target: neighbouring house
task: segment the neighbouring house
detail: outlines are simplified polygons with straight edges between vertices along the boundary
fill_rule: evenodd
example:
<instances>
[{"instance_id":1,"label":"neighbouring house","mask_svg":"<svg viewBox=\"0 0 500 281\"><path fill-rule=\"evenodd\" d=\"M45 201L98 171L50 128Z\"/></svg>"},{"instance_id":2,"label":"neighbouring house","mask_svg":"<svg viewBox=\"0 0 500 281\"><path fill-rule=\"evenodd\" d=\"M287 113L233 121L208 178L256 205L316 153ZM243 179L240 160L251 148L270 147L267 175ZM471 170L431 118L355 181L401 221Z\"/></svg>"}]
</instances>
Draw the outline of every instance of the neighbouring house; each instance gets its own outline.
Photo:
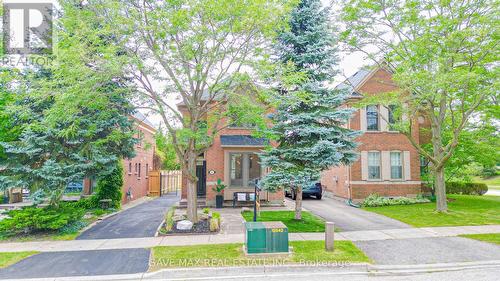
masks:
<instances>
[{"instance_id":1,"label":"neighbouring house","mask_svg":"<svg viewBox=\"0 0 500 281\"><path fill-rule=\"evenodd\" d=\"M349 128L362 131L362 135L358 137L360 158L350 166L343 166L332 168L322 173L321 182L326 189L326 195L344 198L348 198L359 201L374 193L384 196L392 197L399 196L414 196L422 192L422 187L420 175L421 163L419 154L409 141L405 135L391 130L391 124L395 118L388 107L380 105L370 105L356 111L348 124ZM365 96L370 96L399 89L392 80L390 71L382 68L374 68L370 70L362 69L336 87L348 89L351 94L348 104L357 101ZM412 129L418 142L424 142L426 137L419 133L421 127L428 125L422 117L412 122Z\"/></svg>"},{"instance_id":2,"label":"neighbouring house","mask_svg":"<svg viewBox=\"0 0 500 281\"><path fill-rule=\"evenodd\" d=\"M215 200L216 192L213 190L219 178L227 186L224 192L224 198L226 206L232 204L233 197L235 192L254 192L256 179L260 179L265 173L265 169L261 166L258 154L267 144L267 140L262 138L256 138L252 136L253 129L251 125L247 126L243 125L238 126L228 125L225 119L220 122L221 129L215 137L212 145L205 153L198 156L196 173L198 178L197 189L198 205L203 206L215 206ZM279 206L283 205L284 199L284 195L283 191L272 192L262 191L259 194L262 205L271 206ZM187 179L183 176L182 192L180 206L182 207L187 205ZM181 103L177 105L180 112L186 117L185 106Z\"/></svg>"},{"instance_id":3,"label":"neighbouring house","mask_svg":"<svg viewBox=\"0 0 500 281\"><path fill-rule=\"evenodd\" d=\"M122 188L123 195L122 199L122 203L125 204L129 202L142 197L148 195L149 181L149 171L156 170L155 157L156 146L155 139L156 130L154 127L143 114L137 112L131 117L133 118L137 133L136 137L140 140L135 146L135 157L130 159L123 159L124 171L124 184ZM96 180L92 178L84 179L83 194L85 195L89 195L93 193L96 185Z\"/></svg>"}]
</instances>

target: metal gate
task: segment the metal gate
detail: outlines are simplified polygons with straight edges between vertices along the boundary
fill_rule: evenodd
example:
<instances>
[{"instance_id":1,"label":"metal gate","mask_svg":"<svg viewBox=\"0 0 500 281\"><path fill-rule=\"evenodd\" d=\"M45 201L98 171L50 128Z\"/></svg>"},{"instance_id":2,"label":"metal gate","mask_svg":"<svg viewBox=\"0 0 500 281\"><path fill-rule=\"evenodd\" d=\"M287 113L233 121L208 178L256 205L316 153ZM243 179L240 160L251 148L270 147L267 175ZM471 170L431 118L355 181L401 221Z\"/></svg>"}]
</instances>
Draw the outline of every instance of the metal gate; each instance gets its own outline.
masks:
<instances>
[{"instance_id":1,"label":"metal gate","mask_svg":"<svg viewBox=\"0 0 500 281\"><path fill-rule=\"evenodd\" d=\"M181 191L182 181L182 171L177 170L173 170L171 171L161 171L160 182L161 194L159 195L166 195L167 193L171 193L175 192L176 195L177 193Z\"/></svg>"}]
</instances>

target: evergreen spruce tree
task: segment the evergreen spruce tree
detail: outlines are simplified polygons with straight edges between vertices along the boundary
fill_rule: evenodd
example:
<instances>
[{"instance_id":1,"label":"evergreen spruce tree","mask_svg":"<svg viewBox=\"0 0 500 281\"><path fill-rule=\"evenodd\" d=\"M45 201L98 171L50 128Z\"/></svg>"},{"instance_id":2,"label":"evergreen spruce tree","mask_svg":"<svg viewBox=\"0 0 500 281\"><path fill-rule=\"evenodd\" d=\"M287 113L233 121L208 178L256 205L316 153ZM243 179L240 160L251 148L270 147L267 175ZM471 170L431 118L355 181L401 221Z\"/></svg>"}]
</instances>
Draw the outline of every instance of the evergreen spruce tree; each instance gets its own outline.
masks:
<instances>
[{"instance_id":1,"label":"evergreen spruce tree","mask_svg":"<svg viewBox=\"0 0 500 281\"><path fill-rule=\"evenodd\" d=\"M130 116L135 111L129 99L131 92L135 90L123 72L122 65L124 60L128 59L124 52L115 44L113 30L102 28L88 19L89 13L84 7L73 1L65 1L62 6L65 16L55 22L58 32L57 51L51 64L26 69L15 78L16 95L2 110L0 120L5 113L9 121L5 128L0 126L1 131L16 131L16 138L10 139L2 137L0 144L6 157L0 160L0 191L13 187L23 187L49 198L51 204L56 205L68 184L92 176L99 178L113 172L120 158L133 158L136 132ZM0 69L0 80L2 84L8 70Z\"/></svg>"},{"instance_id":2,"label":"evergreen spruce tree","mask_svg":"<svg viewBox=\"0 0 500 281\"><path fill-rule=\"evenodd\" d=\"M334 166L351 164L357 157L355 150L357 145L354 140L358 133L349 129L344 126L352 115L352 110L341 106L346 102L347 93L328 88L326 84L332 81L336 72L334 68L338 61L332 27L328 19L328 9L322 8L320 0L302 0L293 11L290 20L290 29L280 34L276 48L280 65L293 65L295 73L302 73L303 79L298 79L293 86L284 86L285 82L281 81L282 86L275 97L277 106L276 111L272 116L273 126L270 130L278 146L269 149L261 156L263 165L271 169L270 173L265 176L262 182L264 188L271 191L292 186L296 187L296 198L295 219L301 220L302 196L302 187L318 182L321 171Z\"/></svg>"}]
</instances>

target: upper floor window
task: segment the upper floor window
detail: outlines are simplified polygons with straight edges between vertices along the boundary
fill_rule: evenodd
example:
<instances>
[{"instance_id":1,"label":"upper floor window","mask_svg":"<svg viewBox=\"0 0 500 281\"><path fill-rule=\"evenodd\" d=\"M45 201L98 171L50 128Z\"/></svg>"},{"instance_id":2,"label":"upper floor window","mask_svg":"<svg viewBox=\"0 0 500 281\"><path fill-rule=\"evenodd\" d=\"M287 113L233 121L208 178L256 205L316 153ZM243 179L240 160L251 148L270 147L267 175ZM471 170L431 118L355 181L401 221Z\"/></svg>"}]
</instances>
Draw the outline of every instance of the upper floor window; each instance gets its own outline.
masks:
<instances>
[{"instance_id":1,"label":"upper floor window","mask_svg":"<svg viewBox=\"0 0 500 281\"><path fill-rule=\"evenodd\" d=\"M141 176L141 165L139 162L138 167L137 177L140 178Z\"/></svg>"},{"instance_id":2,"label":"upper floor window","mask_svg":"<svg viewBox=\"0 0 500 281\"><path fill-rule=\"evenodd\" d=\"M374 105L370 105L366 107L367 131L378 131L379 129L379 121L378 110L378 106Z\"/></svg>"},{"instance_id":3,"label":"upper floor window","mask_svg":"<svg viewBox=\"0 0 500 281\"><path fill-rule=\"evenodd\" d=\"M149 164L146 163L145 170L146 174L145 172L145 178L148 178L149 168Z\"/></svg>"},{"instance_id":4,"label":"upper floor window","mask_svg":"<svg viewBox=\"0 0 500 281\"><path fill-rule=\"evenodd\" d=\"M402 159L401 152L391 152L390 154L391 174L391 179L402 179L403 168L402 163Z\"/></svg>"},{"instance_id":5,"label":"upper floor window","mask_svg":"<svg viewBox=\"0 0 500 281\"><path fill-rule=\"evenodd\" d=\"M394 125L399 121L399 119L396 114L398 107L395 105L389 105L388 108L388 121L389 129L392 130L394 129Z\"/></svg>"},{"instance_id":6,"label":"upper floor window","mask_svg":"<svg viewBox=\"0 0 500 281\"><path fill-rule=\"evenodd\" d=\"M380 179L380 152L368 152L368 178L371 179Z\"/></svg>"},{"instance_id":7,"label":"upper floor window","mask_svg":"<svg viewBox=\"0 0 500 281\"><path fill-rule=\"evenodd\" d=\"M128 172L130 175L132 172L132 163L129 163Z\"/></svg>"}]
</instances>

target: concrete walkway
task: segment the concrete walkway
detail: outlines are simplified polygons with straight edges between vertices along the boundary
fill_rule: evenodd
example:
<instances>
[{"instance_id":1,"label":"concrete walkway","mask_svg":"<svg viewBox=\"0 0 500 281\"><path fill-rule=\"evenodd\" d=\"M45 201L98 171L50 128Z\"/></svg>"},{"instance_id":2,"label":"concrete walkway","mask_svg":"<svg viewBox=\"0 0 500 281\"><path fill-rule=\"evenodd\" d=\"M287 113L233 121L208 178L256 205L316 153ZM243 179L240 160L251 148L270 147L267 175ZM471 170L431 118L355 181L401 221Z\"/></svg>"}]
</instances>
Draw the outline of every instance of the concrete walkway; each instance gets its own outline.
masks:
<instances>
[{"instance_id":1,"label":"concrete walkway","mask_svg":"<svg viewBox=\"0 0 500 281\"><path fill-rule=\"evenodd\" d=\"M137 238L105 239L62 241L29 242L17 243L0 243L0 252L13 252L28 251L51 252L80 251L122 249L131 249L148 248L158 246L175 246L209 244L240 243L244 242L244 234L217 234L213 235L191 235ZM369 231L352 231L336 233L335 240L365 241L380 241L389 240L387 248L393 240L402 239L446 237L452 237L464 234L500 233L500 225L484 225L480 226L435 227L403 229L371 230ZM291 241L320 240L324 240L324 233L290 233L289 237Z\"/></svg>"},{"instance_id":2,"label":"concrete walkway","mask_svg":"<svg viewBox=\"0 0 500 281\"><path fill-rule=\"evenodd\" d=\"M335 199L323 197L322 201L311 198L304 198L303 203L303 208L322 218L326 221L332 221L343 231L377 230L411 228L411 226L397 220L381 215L346 205L345 202Z\"/></svg>"}]
</instances>

